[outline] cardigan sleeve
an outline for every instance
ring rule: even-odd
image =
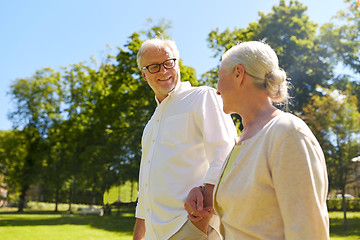
[[[284,222],[285,234],[285,239],[329,239],[329,222],[326,201],[328,181],[324,156],[319,145],[314,137],[302,132],[298,130],[294,130],[288,134],[281,141],[277,141],[276,147],[272,152],[270,159],[270,165],[276,196],[278,199],[281,215]]]

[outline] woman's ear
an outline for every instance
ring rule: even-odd
[[[245,73],[245,69],[243,65],[239,64],[237,66],[236,64],[235,70],[235,74],[236,78],[240,81],[240,85],[242,83],[246,72]]]

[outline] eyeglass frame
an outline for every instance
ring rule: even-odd
[[[154,74],[160,72],[161,68],[162,65],[165,69],[171,69],[175,67],[176,66],[176,62],[177,58],[170,58],[159,64],[151,64],[147,66],[143,67],[141,67],[142,70],[146,69],[150,72],[148,73]],[[151,67],[152,65],[156,65],[159,66],[159,70],[155,72],[151,72],[149,69],[150,65]],[[175,61],[174,62],[174,66],[172,67],[167,67],[163,64],[166,62],[171,60]]]

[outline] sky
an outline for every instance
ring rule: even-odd
[[[155,0],[151,1],[141,0],[43,0],[0,0],[0,130],[8,130],[12,127],[11,122],[7,119],[7,115],[11,109],[10,97],[7,93],[15,80],[21,78],[30,78],[38,70],[49,67],[57,71],[63,67],[81,62],[88,61],[93,57],[101,62],[109,52],[117,53],[117,47],[123,47],[132,33],[149,29],[147,19],[151,18],[156,25],[162,18],[171,22],[170,36],[177,44],[184,64],[195,68],[198,76],[216,66],[219,60],[214,58],[206,40],[209,33],[217,28],[221,31],[237,28],[246,28],[250,22],[259,20],[259,11],[269,13],[274,5],[278,5],[280,0],[255,0],[251,1],[237,0]],[[300,0],[308,9],[306,13],[312,21],[321,25],[329,21],[339,10],[345,9],[351,5],[340,0]]]

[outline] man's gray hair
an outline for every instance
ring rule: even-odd
[[[159,50],[164,47],[169,47],[174,55],[175,59],[179,59],[179,52],[176,45],[174,41],[169,39],[155,38],[153,39],[149,39],[143,42],[138,53],[137,54],[137,64],[139,68],[144,67],[142,66],[141,65],[141,61],[144,54],[149,48],[153,48],[154,47],[158,49]]]

